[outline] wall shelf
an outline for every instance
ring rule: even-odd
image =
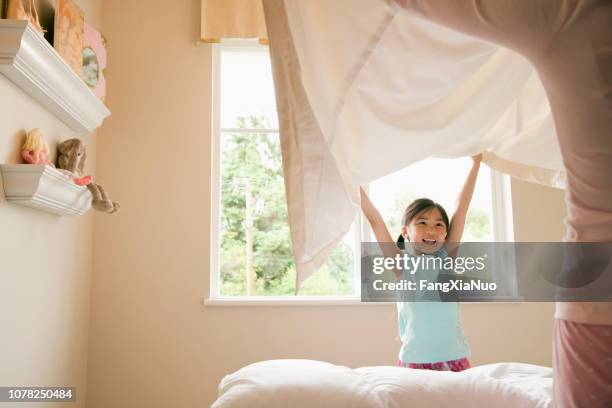
[[[81,215],[91,208],[92,197],[87,187],[75,185],[70,176],[50,166],[42,164],[0,164],[0,171],[2,175],[5,195],[8,202],[19,204],[60,215]]]
[[[92,133],[110,113],[102,101],[97,97],[45,39],[42,34],[38,32],[26,21],[0,19],[0,72],[75,131]]]

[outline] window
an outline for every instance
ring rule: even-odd
[[[214,105],[213,190],[214,204],[213,217],[211,298],[293,296],[296,278],[289,231],[275,101],[270,61],[267,47],[252,44],[234,42],[216,46],[213,53],[214,67]],[[299,295],[313,297],[356,298],[356,263],[358,259],[358,228],[353,227],[320,270],[302,285]]]
[[[245,300],[276,300],[283,299],[292,304],[305,300],[342,300],[359,304],[360,260],[360,242],[369,240],[369,229],[359,218],[320,270],[303,283],[299,297],[294,297],[295,271],[289,231],[271,65],[267,47],[244,41],[234,41],[213,46],[213,152],[211,266],[211,303],[220,300],[233,300],[240,304]],[[462,181],[455,181],[455,176],[467,175],[466,162],[461,160],[429,160],[377,181],[370,186],[372,197],[394,231],[403,209],[410,197],[430,194],[433,199],[447,205],[445,200],[457,194],[447,188],[451,186],[460,188]],[[488,180],[494,177],[484,165],[466,229],[474,240],[492,240],[496,231],[495,212],[496,207]],[[428,174],[426,183],[414,174]],[[448,180],[438,177],[428,175],[447,174]]]

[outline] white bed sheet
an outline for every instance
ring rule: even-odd
[[[365,367],[354,369],[319,361],[286,359],[257,362],[224,377],[219,385],[219,396],[212,408],[305,407],[314,408],[337,407],[452,407],[541,408],[552,407],[552,368],[520,363],[502,363],[479,366],[459,373],[418,370],[389,366]]]

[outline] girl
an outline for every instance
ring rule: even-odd
[[[473,164],[463,188],[458,198],[456,209],[450,222],[445,210],[440,204],[424,198],[416,200],[407,207],[403,214],[401,235],[394,241],[381,216],[363,189],[361,189],[361,207],[371,226],[378,242],[383,243],[394,243],[398,246],[380,245],[386,257],[395,257],[400,251],[404,251],[405,241],[410,243],[405,250],[413,255],[426,255],[444,258],[458,246],[463,232],[468,208],[473,194],[482,156],[480,154],[472,157]],[[403,367],[438,370],[461,371],[471,367],[467,358],[470,353],[459,318],[458,304],[454,302],[417,302],[397,302],[399,332],[402,343],[398,364]],[[403,276],[403,272],[395,270],[396,275],[400,280]]]

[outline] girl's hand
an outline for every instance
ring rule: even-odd
[[[472,156],[472,160],[474,164],[479,164],[482,160],[482,153],[479,153],[479,154]]]

